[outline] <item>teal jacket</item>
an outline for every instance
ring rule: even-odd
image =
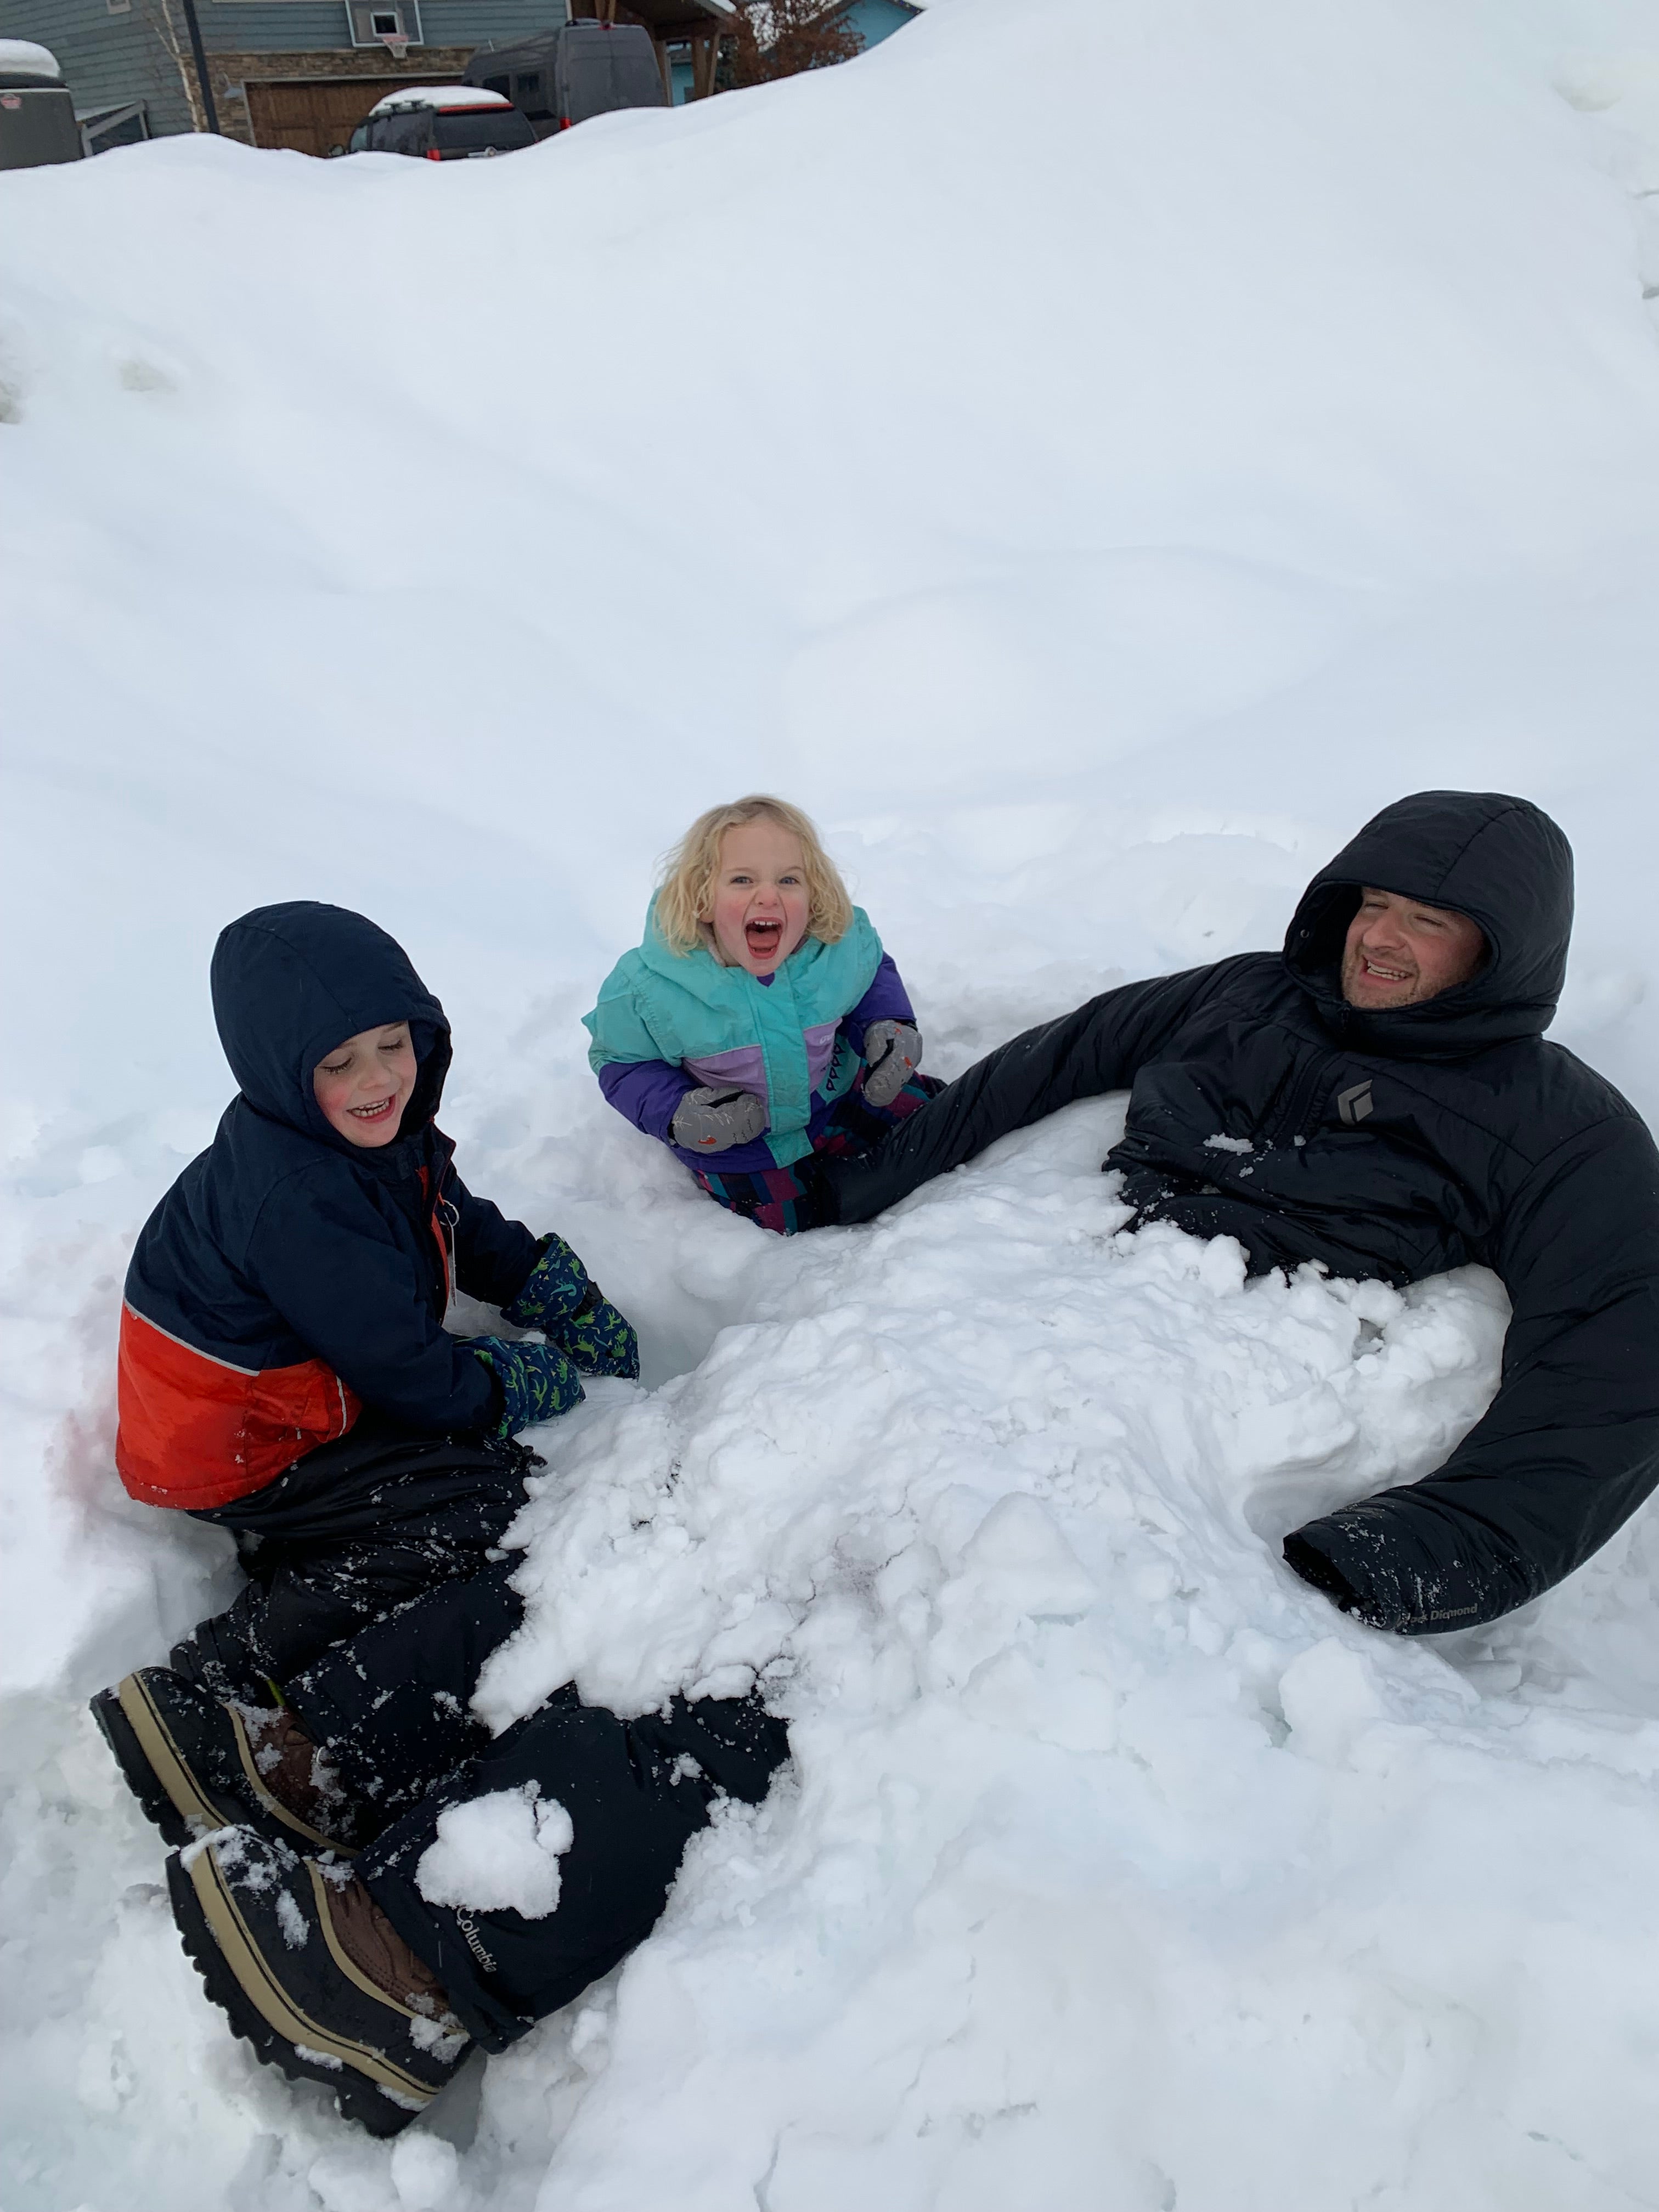
[[[604,983],[595,1008],[583,1018],[592,1039],[588,1058],[595,1073],[653,1063],[682,1069],[698,1084],[746,1089],[763,1099],[769,1123],[760,1146],[775,1166],[786,1167],[811,1152],[814,1107],[845,1095],[858,1076],[860,1042],[838,1033],[842,1021],[864,998],[884,963],[880,939],[859,908],[846,934],[833,945],[808,935],[765,984],[740,967],[722,965],[703,944],[682,955],[669,948],[656,927],[653,899],[642,945],[623,955]]]

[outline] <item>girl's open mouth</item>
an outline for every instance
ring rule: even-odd
[[[767,957],[777,951],[781,937],[782,923],[777,921],[749,921],[745,926],[745,940],[751,956],[759,958]]]

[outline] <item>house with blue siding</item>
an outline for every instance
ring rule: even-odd
[[[863,50],[868,50],[913,21],[922,12],[927,0],[848,0],[848,3],[837,11],[839,21],[859,34]]]
[[[846,0],[837,8],[831,0],[826,0],[826,11],[834,21],[854,31],[860,40],[860,52],[867,51],[923,13],[927,0]],[[695,96],[690,64],[674,58],[672,94],[676,104]]]
[[[194,0],[208,70],[209,118],[195,71],[184,0],[0,0],[0,35],[34,40],[54,52],[71,92],[88,152],[134,138],[214,128],[246,143],[325,155],[343,146],[353,128],[384,94],[419,82],[454,82],[479,48],[510,46],[562,25],[573,15],[643,23],[657,40],[666,75],[670,38],[710,51],[731,11],[726,0]]]

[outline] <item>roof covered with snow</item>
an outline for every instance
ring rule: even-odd
[[[56,80],[61,76],[59,65],[54,55],[45,46],[27,40],[0,38],[0,74],[38,76]]]
[[[450,111],[512,106],[512,101],[502,94],[468,85],[430,86],[416,83],[384,96],[369,112],[373,115],[422,108]]]

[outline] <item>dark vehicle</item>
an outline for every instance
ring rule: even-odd
[[[665,106],[671,102],[653,39],[642,27],[580,20],[511,47],[474,53],[464,73],[467,82],[509,98],[541,138],[602,113],[630,108]]]
[[[347,151],[389,153],[439,161],[478,158],[516,150],[535,143],[536,134],[524,116],[504,96],[471,86],[425,87],[416,85],[385,96],[351,135]]]
[[[82,159],[84,149],[70,92],[64,87],[56,59],[47,49],[26,40],[0,40],[0,170],[60,163]]]

